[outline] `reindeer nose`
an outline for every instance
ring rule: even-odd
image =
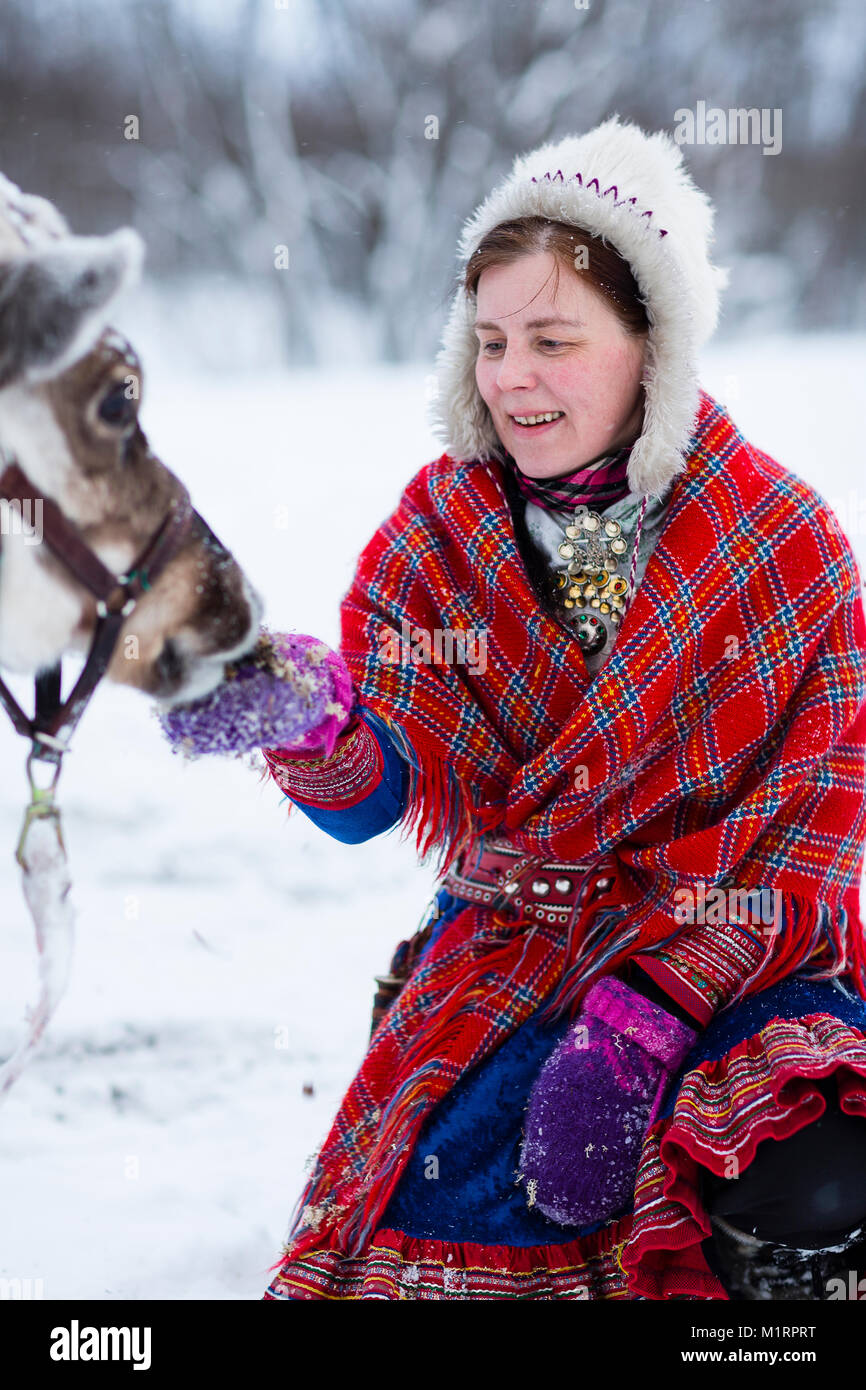
[[[178,685],[184,673],[184,662],[176,643],[173,638],[167,638],[155,663],[155,669],[161,681],[173,687]]]

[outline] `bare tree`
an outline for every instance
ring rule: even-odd
[[[274,0],[228,0],[216,22],[179,0],[66,0],[6,0],[0,35],[0,167],[19,182],[56,199],[83,230],[133,220],[148,240],[151,273],[220,275],[281,306],[286,358],[299,362],[335,352],[321,308],[338,305],[373,354],[392,360],[427,357],[436,345],[454,270],[454,249],[461,222],[518,153],[616,112],[649,127],[672,129],[677,108],[709,105],[781,108],[784,119],[783,156],[721,146],[689,148],[688,162],[719,204],[719,259],[748,256],[761,274],[736,276],[728,322],[750,311],[750,296],[791,323],[856,325],[866,316],[861,260],[866,193],[859,173],[866,88],[866,12],[857,0],[769,0],[757,7],[742,0],[592,0],[586,10],[561,0],[321,0],[308,8],[302,48],[275,41],[281,21]],[[126,138],[129,115],[140,118],[139,138]]]

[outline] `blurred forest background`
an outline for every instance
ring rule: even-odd
[[[50,196],[80,233],[134,224],[148,241],[148,280],[141,304],[179,357],[233,370],[285,363],[421,361],[434,352],[455,274],[455,245],[461,223],[519,153],[613,114],[673,133],[677,108],[779,107],[783,117],[782,151],[766,156],[759,145],[685,146],[684,155],[697,180],[718,202],[716,259],[733,270],[721,333],[861,328],[866,319],[863,250],[866,215],[866,5],[857,0],[578,0],[475,0],[4,0],[0,25],[0,169],[26,190]],[[288,268],[276,265],[280,245],[288,249]]]

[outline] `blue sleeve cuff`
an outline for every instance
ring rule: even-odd
[[[401,820],[405,809],[408,786],[408,767],[388,735],[385,724],[361,705],[357,711],[374,736],[381,750],[383,765],[380,780],[375,789],[353,806],[337,809],[322,807],[306,806],[292,797],[293,802],[303,814],[321,829],[341,842],[349,844],[361,843],[391,828]]]

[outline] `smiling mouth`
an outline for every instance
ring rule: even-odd
[[[536,429],[545,425],[554,423],[565,416],[563,411],[551,411],[542,413],[510,416],[512,423],[523,429]]]

